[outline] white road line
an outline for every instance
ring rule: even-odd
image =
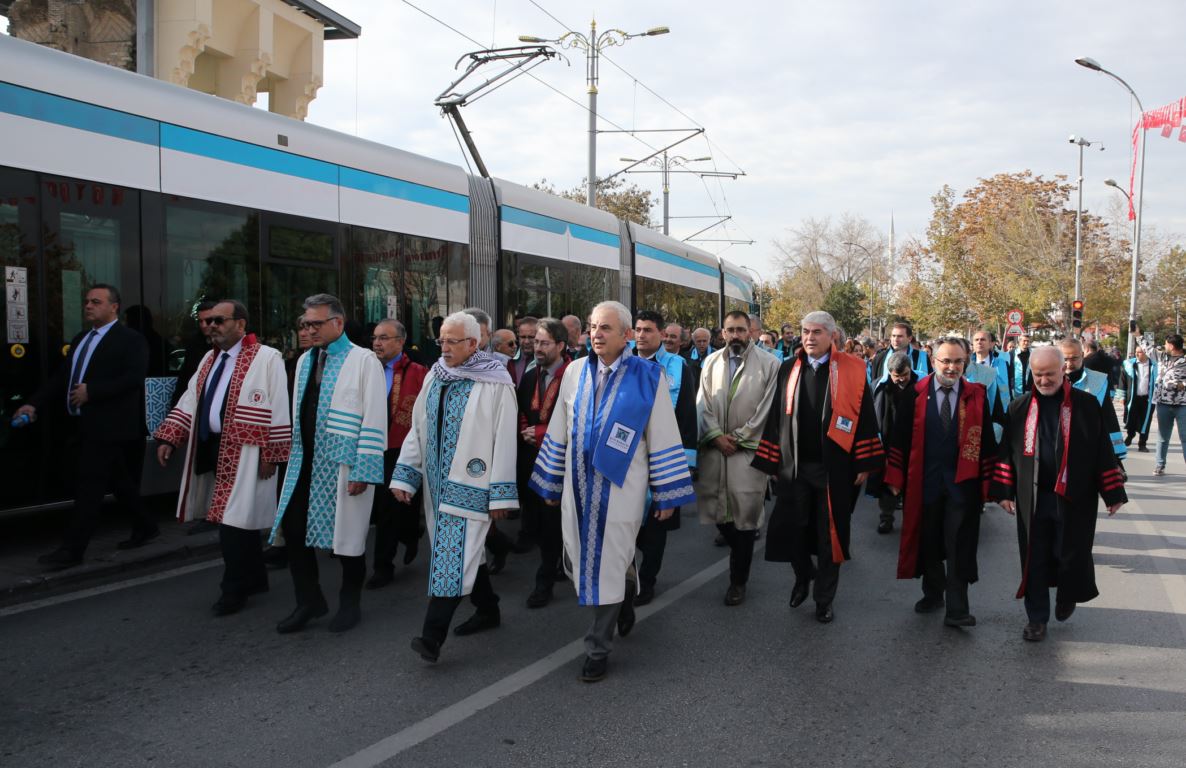
[[[582,637],[567,644],[529,665],[416,723],[334,764],[329,768],[372,768],[456,725],[501,700],[527,687],[585,654]],[[654,602],[637,610],[637,623],[643,621],[709,582],[727,570],[729,558],[724,558],[707,567],[656,598]],[[756,556],[764,549],[764,542],[755,547]]]
[[[222,560],[218,558],[203,562],[184,566],[174,569],[79,591],[20,604],[0,609],[0,618],[117,591],[192,573],[222,565]]]
[[[1159,574],[1159,578],[1184,637],[1186,637],[1186,579],[1175,563],[1175,559],[1171,557],[1161,557],[1153,556],[1152,560]],[[1141,535],[1153,538],[1164,535],[1147,519],[1126,518]],[[1131,499],[1114,519],[1120,518],[1129,508],[1142,518],[1152,518],[1152,516],[1142,508],[1139,502]]]

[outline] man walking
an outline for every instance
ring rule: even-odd
[[[1158,438],[1156,448],[1154,476],[1164,476],[1168,455],[1169,443],[1176,423],[1184,458],[1186,458],[1186,353],[1182,335],[1172,334],[1166,337],[1163,356],[1159,362],[1159,371],[1153,397],[1157,420]]]
[[[889,356],[895,352],[904,352],[910,357],[912,369],[917,373],[920,378],[929,374],[931,369],[926,351],[915,346],[915,342],[912,327],[908,322],[902,321],[893,324],[890,333],[889,346],[877,353],[872,362],[872,381],[876,382],[888,377],[888,369],[887,364]]]
[[[899,352],[891,356],[888,362],[889,376],[875,385],[873,396],[874,410],[884,449],[888,452],[898,415],[898,402],[905,397],[910,397],[909,393],[919,379],[911,367],[910,359],[905,353]],[[866,485],[866,494],[877,498],[879,511],[878,534],[887,534],[893,531],[895,514],[900,497],[884,486],[884,473],[878,470],[871,472]]]
[[[1147,444],[1152,418],[1155,408],[1150,397],[1154,386],[1158,378],[1158,365],[1156,360],[1150,358],[1144,346],[1138,345],[1135,349],[1135,356],[1122,361],[1122,386],[1124,390],[1125,444],[1130,446],[1134,437],[1139,435],[1138,452],[1148,452]]]

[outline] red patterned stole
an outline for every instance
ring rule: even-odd
[[[538,423],[546,426],[549,422],[559,390],[568,361],[563,361],[546,388],[541,403],[540,392],[537,379],[537,386],[533,387],[533,392],[531,404],[531,410],[538,412]],[[545,377],[547,373],[546,369],[537,368],[539,377]]]
[[[1067,463],[1068,459],[1072,409],[1071,404],[1071,382],[1064,378],[1062,389],[1063,396],[1059,416],[1059,429],[1062,441],[1062,456],[1054,490],[1057,495],[1067,498]],[[1035,457],[1037,450],[1038,436],[1039,407],[1037,398],[1039,394],[1035,385],[1032,391],[1025,424],[1023,452],[1026,457]]]

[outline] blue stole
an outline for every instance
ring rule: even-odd
[[[1107,376],[1091,369],[1083,368],[1081,376],[1078,381],[1073,382],[1073,387],[1080,390],[1088,392],[1096,397],[1102,407],[1105,401],[1108,383]]]
[[[667,352],[661,345],[653,360],[663,367],[669,386],[673,407],[677,404],[682,380],[684,361],[681,356]]]
[[[592,468],[619,487],[623,485],[632,459],[641,441],[650,417],[658,386],[660,368],[628,353],[623,353],[616,372],[610,375],[599,398],[594,397],[599,357],[591,355],[581,374],[576,401],[585,418],[574,420],[572,441],[583,446],[586,452],[592,453]],[[602,405],[609,402],[608,412]]]
[[[1132,405],[1135,397],[1139,373],[1138,368],[1139,362],[1133,357],[1123,361],[1122,366],[1129,381],[1128,389],[1125,396],[1126,420],[1128,420],[1128,412]],[[1152,401],[1152,393],[1157,380],[1158,372],[1157,359],[1149,357],[1150,372],[1149,381],[1149,389],[1145,416],[1142,420],[1142,434],[1148,431],[1154,409]]]

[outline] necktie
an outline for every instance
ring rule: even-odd
[[[199,413],[199,438],[203,441],[208,440],[210,435],[209,417],[211,408],[218,385],[223,374],[226,362],[229,358],[229,353],[223,352],[217,365],[206,383],[201,402]]]
[[[813,372],[817,372],[819,368],[822,363],[818,360],[812,359],[810,362]]]
[[[942,399],[942,403],[939,414],[941,423],[945,432],[950,429],[952,418],[952,406],[951,401],[952,387],[943,385],[940,389]]]
[[[604,367],[599,370],[596,390],[595,395],[595,402],[600,404],[601,398],[605,391],[605,386],[612,371],[609,367]]]
[[[314,372],[315,379],[317,384],[321,385],[326,355],[325,348],[318,349],[316,365]]]
[[[97,331],[92,330],[86,337],[80,348],[77,356],[75,360],[70,382],[67,391],[67,404],[68,412],[72,415],[79,415],[80,411],[71,404],[69,398],[71,393],[80,380],[83,372],[83,366],[87,352],[92,342],[97,335]]]

